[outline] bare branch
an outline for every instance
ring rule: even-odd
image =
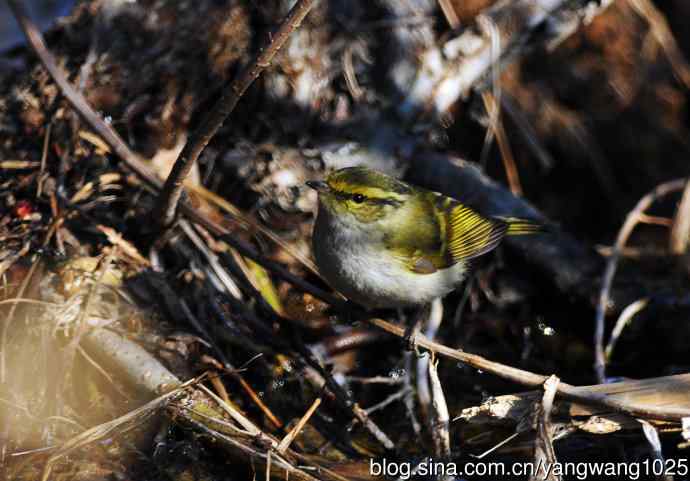
[[[586,387],[578,387],[562,382],[558,385],[557,394],[566,398],[585,404],[603,406],[633,416],[651,419],[678,421],[684,417],[690,416],[690,408],[683,406],[659,406],[640,403],[632,403],[590,390]],[[472,367],[525,386],[540,387],[549,377],[495,362],[474,354],[467,353],[430,340],[419,333],[415,341],[418,346],[436,354],[455,359]],[[377,327],[399,338],[404,338],[404,328],[382,319],[372,318],[367,321]]]

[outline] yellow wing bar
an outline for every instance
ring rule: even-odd
[[[447,242],[448,250],[455,261],[467,260],[475,258],[494,249],[506,235],[525,235],[538,233],[544,230],[541,224],[529,220],[514,218],[487,218],[462,204],[458,204],[450,210],[449,214]]]
[[[453,208],[449,213],[448,232],[448,251],[456,261],[472,259],[490,251],[496,247],[508,229],[508,223],[498,220],[485,218],[471,209],[460,204]]]

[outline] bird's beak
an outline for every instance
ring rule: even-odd
[[[318,192],[326,192],[330,189],[327,183],[323,181],[307,181],[306,184],[309,187],[317,191]]]

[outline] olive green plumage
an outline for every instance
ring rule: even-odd
[[[309,182],[319,193],[319,213],[316,221],[313,243],[317,264],[324,277],[346,295],[366,305],[386,307],[427,302],[452,290],[464,277],[468,261],[494,249],[506,235],[532,234],[541,231],[541,225],[532,221],[512,218],[485,217],[455,199],[407,184],[385,174],[363,167],[352,167],[336,171],[329,175],[325,182]]]

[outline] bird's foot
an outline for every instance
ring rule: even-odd
[[[422,324],[421,320],[418,319],[412,324],[406,327],[404,335],[403,340],[406,350],[413,351],[417,357],[421,357],[425,354],[421,352],[417,343],[417,337],[420,331]]]
[[[408,351],[414,351],[417,357],[422,357],[426,353],[421,352],[417,343],[417,337],[430,314],[430,305],[426,305],[419,308],[415,313],[413,322],[407,325],[404,335],[404,340],[405,346]]]

